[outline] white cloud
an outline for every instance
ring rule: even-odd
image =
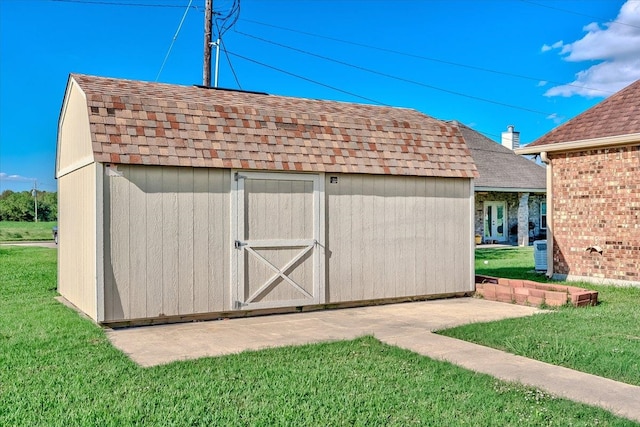
[[[564,60],[573,62],[594,61],[599,62],[576,74],[576,79],[568,84],[553,87],[547,90],[544,96],[562,96],[566,97],[577,95],[588,97],[607,96],[619,90],[640,78],[640,2],[629,0],[622,7],[617,17],[614,21],[603,24],[591,23],[583,28],[587,34],[575,42],[566,44],[559,42],[554,43],[550,48],[559,48]]]
[[[6,173],[0,172],[0,181],[4,181],[23,182],[30,182],[34,181],[34,178],[29,178],[18,175],[10,175]]]
[[[545,80],[538,82],[537,86],[540,87],[542,87],[548,84],[548,81],[543,81]]]
[[[544,44],[541,49],[542,52],[546,52],[555,49],[563,48],[564,44],[562,40],[556,42],[551,45]]]
[[[556,124],[560,124],[564,119],[564,117],[560,116],[556,113],[552,113],[545,118],[551,120]]]
[[[599,24],[595,22],[593,22],[584,27],[583,28],[584,31],[590,32],[594,31],[598,31],[601,29]]]

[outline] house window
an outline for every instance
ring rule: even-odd
[[[547,220],[546,201],[542,201],[540,205],[540,222],[541,226],[539,227],[543,230],[547,230]]]

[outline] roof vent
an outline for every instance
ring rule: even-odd
[[[251,94],[264,95],[269,95],[269,94],[265,92],[236,89],[229,88],[215,87],[208,86],[196,84],[192,85],[197,88],[206,89],[217,90],[221,91],[234,92]]]
[[[519,148],[520,132],[514,130],[516,126],[512,125],[507,125],[507,132],[502,132],[501,137],[502,135],[501,141],[502,145],[511,150]]]

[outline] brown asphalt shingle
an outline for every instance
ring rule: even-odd
[[[572,119],[551,131],[532,143],[528,147],[540,146],[565,142],[579,141],[597,138],[640,133],[640,79]]]
[[[476,174],[474,163],[458,129],[454,126],[409,109],[304,99],[243,92],[115,79],[72,74],[69,81],[77,83],[86,96],[95,162],[111,163],[315,172],[333,172],[473,178]]]
[[[461,123],[453,121],[454,125],[458,126],[469,149],[479,174],[478,178],[474,182],[475,189],[491,188],[506,191],[515,191],[525,189],[533,189],[546,193],[546,169],[530,160],[519,155]]]

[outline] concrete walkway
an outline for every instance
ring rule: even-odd
[[[526,316],[542,312],[534,308],[470,298],[453,299],[356,308],[194,323],[189,323],[111,330],[107,334],[112,343],[139,364],[146,367],[182,360],[211,356],[220,356],[251,350],[328,341],[352,339],[365,335],[372,335],[383,342],[401,347],[435,359],[447,361],[471,370],[491,375],[501,379],[530,385],[555,395],[606,409],[618,415],[640,422],[640,387],[634,386],[544,363],[451,338],[435,335],[433,331],[463,324]]]
[[[38,241],[34,242],[4,242],[0,243],[0,246],[21,246],[40,247],[53,248],[57,248],[57,246],[54,241]]]

